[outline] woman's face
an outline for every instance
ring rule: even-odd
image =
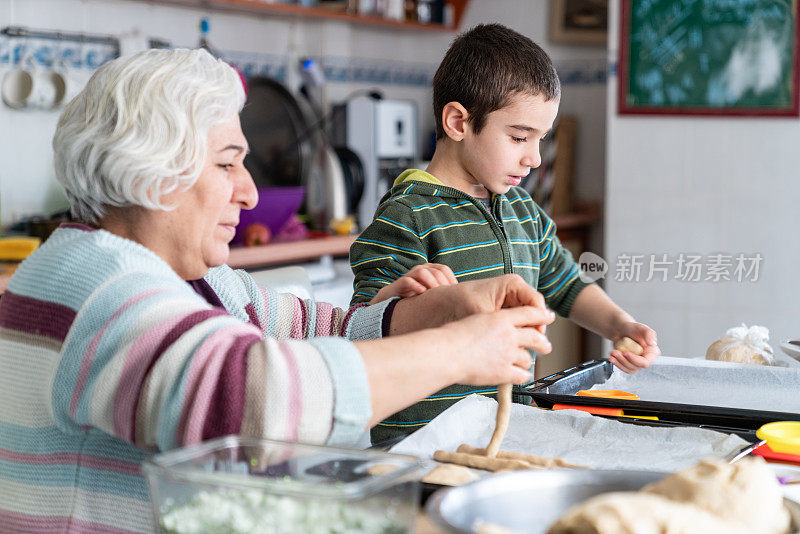
[[[242,162],[248,150],[248,144],[242,132],[238,115],[228,121],[213,127],[208,134],[206,159],[197,182],[189,190],[172,193],[163,197],[168,203],[178,206],[173,210],[161,213],[166,215],[166,228],[161,228],[157,231],[166,238],[157,251],[183,279],[189,280],[202,278],[210,268],[224,264],[228,260],[230,242],[234,236],[241,209],[251,209],[256,205],[258,198],[255,184]]]

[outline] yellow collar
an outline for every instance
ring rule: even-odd
[[[395,186],[407,181],[412,180],[429,183],[435,185],[446,186],[444,184],[432,175],[424,171],[417,169],[407,169],[397,177],[394,183]]]

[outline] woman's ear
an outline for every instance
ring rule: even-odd
[[[464,106],[457,102],[453,101],[445,105],[442,111],[442,126],[444,131],[447,136],[455,141],[460,141],[464,138],[466,131],[469,127],[468,122],[468,112]]]

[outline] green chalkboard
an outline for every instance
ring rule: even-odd
[[[797,116],[800,109],[798,101],[798,44],[800,40],[798,28],[798,0],[621,0],[622,11],[619,71],[619,113],[670,113]]]

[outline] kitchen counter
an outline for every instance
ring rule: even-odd
[[[347,236],[335,236],[283,243],[275,243],[253,247],[231,247],[228,263],[231,267],[245,269],[298,263],[326,256],[348,256],[350,247],[358,236],[351,235]],[[600,220],[600,206],[594,202],[577,206],[574,212],[555,215],[553,219],[558,228],[558,235],[561,240],[576,239],[581,240],[584,249],[588,230]],[[9,279],[17,265],[8,263],[0,272],[0,294],[5,291]]]
[[[335,236],[282,243],[276,243],[252,247],[231,247],[228,263],[232,268],[242,269],[300,263],[305,261],[317,259],[324,256],[348,256],[350,247],[357,236],[351,235],[349,236]],[[18,264],[14,263],[0,265],[0,295],[4,292],[10,278]]]

